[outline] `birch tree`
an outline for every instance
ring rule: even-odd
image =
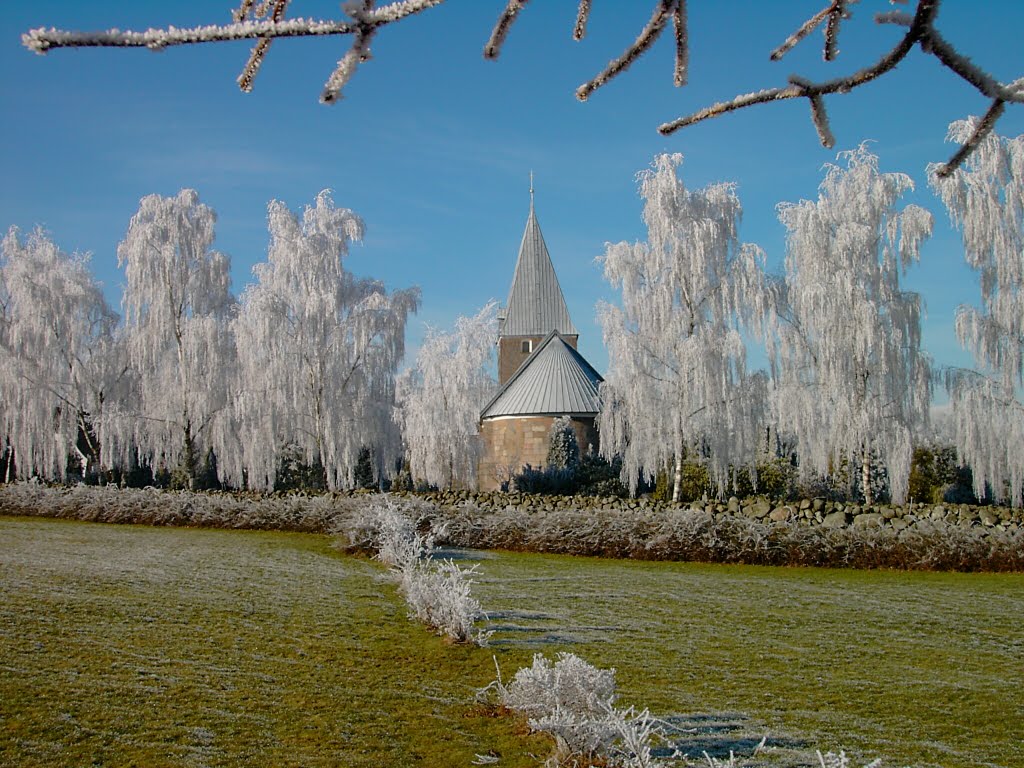
[[[396,419],[400,425],[412,476],[439,487],[476,487],[477,467],[482,448],[479,435],[480,410],[497,385],[490,370],[497,336],[497,305],[493,300],[472,317],[459,317],[451,334],[430,328],[417,355],[415,363],[400,379]]]
[[[757,246],[739,243],[737,229],[742,209],[733,184],[714,184],[697,191],[687,190],[675,171],[682,161],[682,155],[661,155],[639,177],[648,242],[609,244],[602,260],[605,279],[621,292],[621,306],[600,303],[598,314],[609,355],[609,368],[601,389],[602,404],[599,419],[601,454],[608,459],[621,454],[623,479],[634,493],[641,475],[652,481],[659,469],[674,471],[673,498],[679,499],[683,459],[705,462],[720,493],[726,488],[729,466],[753,461],[764,428],[767,376],[746,371],[746,351],[739,329],[742,322],[758,329],[773,300],[771,286],[763,271],[764,254]]]
[[[947,370],[946,381],[951,399],[955,440],[961,458],[972,467],[975,495],[981,498],[990,495],[1019,507],[1024,499],[1024,408],[1019,391],[1024,384],[1024,135],[1011,139],[989,134],[961,168],[945,180],[937,175],[935,166],[929,168],[930,182],[946,206],[954,226],[962,229],[966,260],[980,275],[981,307],[960,306],[956,315],[956,330],[960,343],[973,353],[980,371],[960,369]],[[976,132],[979,119],[973,118],[951,124],[948,139],[957,141]]]
[[[88,256],[63,253],[40,228],[24,237],[12,226],[3,241],[3,279],[0,341],[2,345],[4,429],[21,476],[39,475],[49,479],[65,478],[69,460],[79,465],[83,475],[100,467],[106,411],[126,373],[126,365],[114,333],[119,318],[106,302],[101,287],[90,272]]]
[[[886,468],[893,500],[901,504],[906,497],[914,434],[926,424],[930,398],[930,364],[921,349],[921,303],[919,295],[901,290],[900,275],[919,257],[921,244],[932,233],[932,214],[917,206],[896,207],[902,194],[914,188],[909,176],[878,171],[878,159],[863,146],[840,155],[846,166],[829,165],[817,200],[780,204],[777,214],[787,230],[785,305],[769,351],[777,384],[775,402],[779,428],[795,436],[802,476],[832,474],[845,463],[857,469],[866,502],[871,504],[871,464],[875,458]]]
[[[273,488],[282,449],[289,444],[299,449],[308,465],[323,464],[329,488],[352,487],[360,448],[373,447],[378,473],[397,449],[398,439],[392,416],[395,371],[403,355],[407,316],[418,308],[419,290],[414,288],[387,293],[381,281],[355,277],[343,264],[351,242],[361,240],[365,225],[350,209],[336,208],[326,189],[304,211],[300,219],[278,200],[268,206],[270,243],[267,261],[253,267],[256,282],[244,291],[235,329],[243,387],[236,402],[243,435],[243,464],[250,487]]]
[[[125,269],[126,284],[123,302],[130,359],[138,377],[138,403],[126,403],[119,425],[125,440],[134,442],[142,462],[182,471],[189,486],[193,486],[202,463],[213,450],[222,477],[234,476],[238,449],[228,402],[235,378],[234,346],[229,323],[236,305],[230,290],[230,257],[212,249],[215,233],[216,213],[200,202],[197,191],[186,188],[173,197],[145,196],[129,225],[125,240],[118,247],[118,263]]]

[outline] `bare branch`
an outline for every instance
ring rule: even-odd
[[[687,13],[686,0],[678,0],[673,15],[673,21],[676,49],[674,83],[676,87],[681,87],[687,84],[689,52],[688,47]]]
[[[577,17],[573,33],[573,39],[577,41],[582,40],[585,35],[587,22],[588,22],[591,8],[591,0],[580,0]]]
[[[251,92],[255,77],[270,47],[271,39],[263,38],[258,41],[251,51],[250,57],[242,72],[237,79],[240,89],[247,93]],[[278,22],[283,20],[289,0],[275,0],[271,21]],[[239,12],[247,6],[243,5]]]
[[[834,3],[820,11],[808,20],[785,40],[781,45],[771,52],[770,57],[771,61],[778,61],[809,34],[826,19],[829,15]]]
[[[827,61],[833,61],[838,54],[838,38],[840,22],[845,18],[849,18],[850,14],[846,11],[846,0],[834,0],[831,8],[828,14],[828,19],[825,34],[825,40],[824,59]],[[855,3],[858,0],[850,0]]]
[[[576,98],[585,102],[594,91],[628,68],[633,62],[647,50],[660,34],[677,3],[677,0],[659,0],[651,18],[634,43],[618,58],[614,60],[600,73],[596,77],[580,86],[576,92]]]
[[[529,0],[508,0],[508,4],[496,23],[490,38],[484,48],[484,57],[488,59],[497,59],[500,54],[501,48],[513,23]]]
[[[996,99],[992,105],[977,125],[969,138],[950,159],[947,163],[936,171],[936,175],[943,179],[950,176],[988,135],[994,128],[996,122],[1005,110],[1005,101]]]

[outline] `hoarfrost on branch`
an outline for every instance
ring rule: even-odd
[[[840,155],[847,166],[829,165],[817,200],[780,204],[779,217],[788,230],[784,306],[778,318],[776,333],[768,336],[769,353],[776,381],[775,408],[779,428],[796,439],[802,473],[832,474],[845,462],[861,471],[861,488],[871,504],[871,463],[877,457],[887,470],[893,500],[900,504],[906,499],[913,438],[927,422],[930,393],[930,364],[921,349],[920,296],[900,290],[899,275],[919,257],[921,244],[930,234],[933,222],[929,212],[912,204],[897,210],[899,198],[914,187],[908,175],[879,172],[877,158],[863,146]]]
[[[371,58],[370,44],[381,28],[442,4],[446,0],[402,0],[376,8],[374,0],[352,0],[342,4],[347,20],[284,19],[290,0],[269,0],[259,3],[243,0],[231,24],[129,31],[74,32],[42,27],[30,30],[22,36],[23,45],[39,54],[61,47],[144,47],[157,51],[169,46],[248,39],[257,41],[237,81],[241,89],[248,92],[274,38],[352,34],[354,40],[329,77],[320,96],[323,103],[335,103],[360,64]],[[1024,103],[1024,78],[1004,83],[978,67],[943,37],[935,26],[942,0],[918,0],[914,14],[896,11],[880,12],[874,18],[879,25],[903,27],[906,31],[896,44],[877,61],[848,75],[817,83],[793,74],[787,85],[741,95],[663,124],[657,130],[666,135],[688,125],[753,105],[795,98],[806,98],[822,145],[830,148],[834,142],[823,97],[846,93],[892,71],[917,46],[990,101],[989,111],[973,132],[964,136],[961,147],[939,173],[949,175],[992,129],[1007,105]],[[676,87],[687,84],[689,69],[689,41],[686,0],[656,0],[650,19],[633,42],[602,71],[575,91],[578,98],[584,101],[646,53],[671,21],[675,51],[673,80]],[[769,55],[777,61],[821,25],[825,26],[824,60],[836,59],[842,22],[850,18],[855,0],[830,0],[824,8],[813,15]],[[529,0],[508,0],[484,48],[484,57],[496,60],[516,19],[525,10]],[[592,0],[580,0],[572,37],[579,41],[585,36]]]
[[[1008,498],[1015,507],[1024,504],[1024,407],[1018,394],[1024,383],[1024,135],[1009,139],[989,133],[961,168],[943,179],[934,165],[928,169],[931,184],[946,206],[954,225],[962,230],[966,262],[980,274],[981,307],[959,306],[955,328],[961,344],[972,352],[981,371],[953,369],[946,372],[946,384],[951,396],[955,441],[962,460],[971,466],[975,493],[979,498],[990,495],[1000,500]],[[952,123],[947,137],[956,143],[977,132],[982,117]]]
[[[350,242],[362,239],[363,221],[350,210],[336,207],[325,189],[299,218],[280,201],[272,201],[267,209],[271,241],[267,261],[253,268],[257,282],[244,291],[235,328],[243,386],[235,399],[242,437],[242,460],[251,488],[272,488],[282,451],[290,441],[301,451],[308,463],[322,462],[330,489],[353,487],[360,449],[373,448],[376,475],[386,469],[399,444],[392,419],[395,370],[403,355],[406,318],[419,307],[418,288],[388,292],[379,280],[355,278],[344,266]]]
[[[5,395],[0,400],[0,427],[7,441],[5,450],[15,452],[18,472],[23,478],[37,474],[49,478],[65,477],[70,462],[79,465],[82,475],[100,465],[103,441],[113,444],[104,416],[126,375],[123,347],[115,332],[119,317],[105,302],[100,285],[90,272],[88,256],[64,254],[40,228],[23,237],[13,226],[3,239],[0,266],[0,384]]]
[[[496,384],[489,370],[497,334],[497,304],[491,301],[473,317],[459,317],[452,333],[429,329],[413,366],[399,378],[396,417],[401,429],[412,477],[438,487],[475,487],[477,480],[477,464],[481,450],[479,431],[480,410]]]
[[[132,366],[138,376],[138,401],[125,409],[120,418],[121,443],[135,444],[141,461],[152,467],[183,468],[190,486],[204,462],[214,454],[220,459],[221,480],[234,475],[226,461],[237,454],[236,435],[228,405],[235,374],[234,343],[228,325],[236,305],[230,290],[230,257],[212,249],[215,233],[216,213],[200,202],[197,191],[186,188],[173,197],[150,195],[141,199],[138,212],[132,217],[125,240],[118,245],[118,261],[125,269],[126,283],[123,301],[128,347]]]
[[[689,192],[676,174],[682,155],[659,155],[652,168],[640,174],[640,193],[645,202],[643,216],[648,232],[648,242],[610,244],[602,258],[605,278],[621,292],[621,306],[599,304],[598,316],[609,355],[609,369],[601,389],[601,453],[606,457],[623,456],[623,479],[634,492],[641,476],[652,479],[659,470],[675,470],[673,497],[678,501],[683,459],[704,461],[720,492],[727,487],[729,465],[752,463],[762,440],[767,392],[767,376],[747,373],[745,345],[738,330],[743,322],[758,330],[773,302],[771,284],[763,270],[764,253],[755,245],[738,243],[737,230],[741,208],[732,184],[719,184]]]

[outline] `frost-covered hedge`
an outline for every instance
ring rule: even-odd
[[[1020,510],[960,505],[929,505],[899,508],[830,507],[816,500],[774,508],[764,500],[734,507],[727,502],[687,509],[634,500],[534,497],[523,495],[447,493],[404,498],[402,502],[444,532],[438,543],[458,546],[643,559],[837,567],[952,570],[1024,571],[1024,529]],[[371,548],[364,512],[376,495],[363,492],[316,495],[267,496],[82,486],[67,488],[18,483],[0,487],[0,514],[33,515],[117,523],[287,530],[350,535],[365,548]]]

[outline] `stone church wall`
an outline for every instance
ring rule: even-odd
[[[527,464],[540,468],[546,464],[548,449],[548,435],[556,416],[526,416],[520,417],[489,419],[481,423],[481,436],[484,446],[484,452],[479,465],[478,482],[481,491],[498,490],[503,482],[507,481]],[[585,451],[589,445],[598,446],[594,417],[572,418],[580,451]]]

